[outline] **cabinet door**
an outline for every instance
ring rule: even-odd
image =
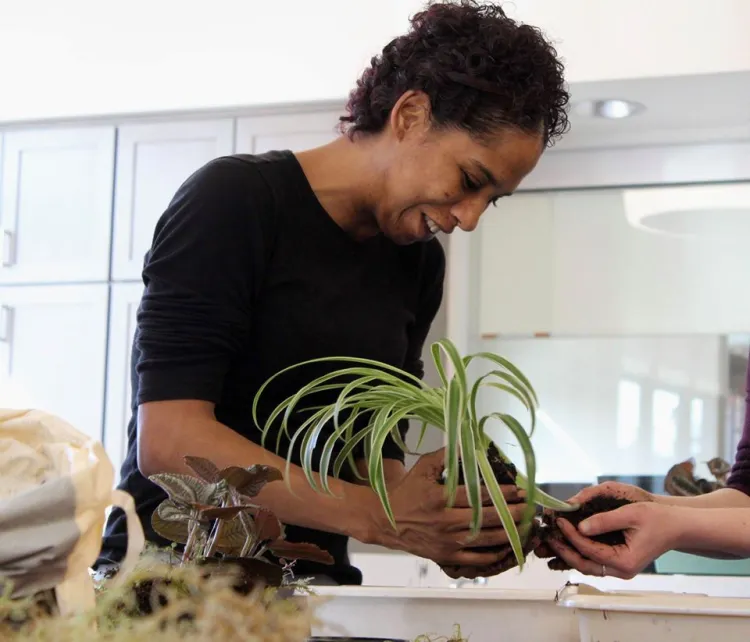
[[[2,234],[2,263],[0,267],[0,283],[32,283],[106,281],[108,277],[114,161],[115,130],[111,127],[24,130],[5,132],[0,195],[0,230]]]
[[[109,337],[108,346],[106,408],[104,438],[104,445],[118,475],[127,450],[127,428],[131,415],[131,387],[130,378],[131,350],[137,322],[136,316],[143,290],[142,283],[119,283],[111,285]]]
[[[218,120],[124,125],[118,129],[117,169],[115,193],[112,274],[114,280],[132,280],[140,278],[144,256],[151,244],[155,225],[180,186],[192,173],[211,160],[232,153],[234,122],[231,118]]]
[[[108,289],[106,284],[95,285],[18,286],[0,287],[0,407],[21,409],[32,408],[55,414],[80,431],[96,439],[101,439],[104,393]]]
[[[237,122],[237,130],[236,149],[238,153],[260,154],[272,150],[283,150],[300,151],[318,146],[334,140],[338,135],[336,131],[339,116],[345,112],[332,110],[326,111],[240,118]]]

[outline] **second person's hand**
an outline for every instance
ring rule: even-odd
[[[483,512],[482,517],[482,530],[472,539],[470,525],[472,512],[465,487],[459,487],[452,507],[448,508],[445,486],[439,483],[443,471],[445,454],[443,449],[422,456],[401,481],[389,488],[389,498],[397,526],[395,531],[379,504],[371,515],[370,542],[395,550],[400,550],[434,561],[444,567],[492,567],[506,559],[510,542],[486,489],[482,489]],[[502,490],[515,522],[520,522],[527,505],[519,500],[519,490],[514,486],[502,486]],[[494,550],[472,550],[491,546]]]
[[[651,493],[633,485],[617,482],[609,481],[601,484],[593,485],[583,489],[567,500],[568,503],[580,505],[599,496],[608,496],[628,500],[632,502],[649,502],[654,501],[654,497]],[[557,556],[545,539],[535,550],[535,556],[541,559],[552,558],[548,564],[551,570],[562,571],[571,569],[570,565],[563,559]],[[553,512],[549,510],[545,510],[546,515]]]
[[[638,502],[611,511],[597,514],[580,523],[577,528],[563,518],[558,519],[557,523],[565,539],[548,539],[545,545],[559,558],[550,568],[561,571],[565,566],[590,576],[610,576],[622,579],[632,579],[655,559],[673,548],[683,527],[685,509],[651,502]],[[594,541],[591,537],[614,531],[624,531],[625,545],[612,546]]]

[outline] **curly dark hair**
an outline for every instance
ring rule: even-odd
[[[478,3],[472,0],[429,3],[428,7],[412,17],[410,31],[387,44],[380,55],[373,58],[350,95],[347,107],[348,115],[341,118],[341,130],[352,136],[357,133],[375,134],[382,131],[397,100],[407,90],[425,91],[431,102],[432,118],[436,127],[457,127],[479,137],[494,133],[500,126],[515,127],[528,132],[543,132],[545,144],[550,146],[567,131],[569,124],[567,110],[569,95],[563,75],[564,67],[555,50],[539,29],[511,20],[498,5]]]

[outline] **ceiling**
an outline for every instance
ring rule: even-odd
[[[571,130],[553,149],[562,150],[603,147],[617,147],[650,144],[681,144],[714,141],[750,140],[750,71],[707,75],[669,77],[571,84]],[[581,116],[575,113],[575,106],[579,101],[615,98],[642,103],[647,109],[631,117],[618,120],[608,120]]]

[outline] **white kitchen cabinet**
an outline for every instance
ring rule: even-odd
[[[127,124],[118,128],[117,169],[115,187],[112,280],[132,280],[140,278],[144,256],[151,245],[155,225],[180,186],[193,173],[212,159],[233,153],[234,119],[228,118],[202,121],[181,121],[152,124]]]
[[[21,286],[0,286],[0,407],[21,409],[30,408],[42,410],[57,415],[81,432],[101,440],[104,393],[108,288],[106,284],[85,285]]]
[[[325,144],[335,139],[338,135],[336,129],[339,117],[345,113],[343,109],[339,111],[330,109],[323,111],[307,112],[247,117],[237,119],[236,149],[237,153],[258,154],[273,150],[282,150],[301,151]]]
[[[25,283],[107,281],[109,271],[110,239],[114,160],[115,129],[111,127],[82,127],[75,128],[8,131],[4,135],[0,192],[0,231],[2,235],[2,261],[0,265],[0,284]]]
[[[108,349],[106,405],[104,436],[104,446],[115,468],[117,478],[127,450],[127,428],[131,415],[131,383],[130,378],[131,350],[137,322],[137,312],[144,286],[139,283],[119,283],[111,285]]]

